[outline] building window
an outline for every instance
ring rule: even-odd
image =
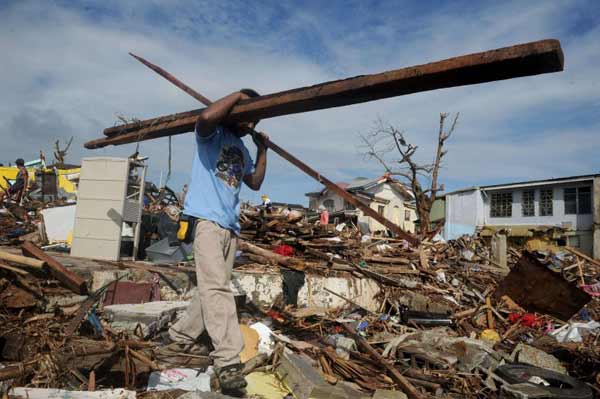
[[[522,192],[522,216],[526,217],[531,216],[535,216],[535,204],[534,206],[535,190],[526,190]]]
[[[410,210],[405,210],[405,221],[410,221],[411,219],[411,214]]]
[[[328,212],[332,213],[334,210],[335,204],[334,206],[334,202],[332,199],[328,199],[323,202],[323,206],[327,209]]]
[[[384,215],[385,206],[383,205],[379,205],[378,208],[378,214],[382,216]]]
[[[553,189],[541,189],[540,192],[540,216],[553,216]]]
[[[356,208],[355,206],[350,203],[346,201],[344,201],[344,204],[345,210],[355,210]]]
[[[565,214],[591,214],[591,187],[580,187],[578,188],[564,188],[564,198]]]
[[[564,188],[564,205],[565,209],[564,210],[565,214],[577,214],[577,188]]]
[[[507,192],[505,193],[491,193],[491,198],[490,217],[512,217],[512,205],[513,197],[512,192]]]
[[[592,214],[591,191],[591,187],[580,187],[578,190],[578,214]]]

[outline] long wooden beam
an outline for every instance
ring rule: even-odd
[[[371,75],[364,75],[266,95],[242,101],[233,108],[227,122],[250,121],[353,104],[391,97],[432,90],[494,81],[559,71],[563,71],[564,59],[559,40],[547,39],[448,59],[444,60]],[[99,148],[109,145],[117,145],[179,134],[192,131],[197,116],[203,109],[190,111],[108,128],[103,132],[109,137],[91,141],[85,144],[85,148]]]
[[[356,341],[359,347],[371,357],[371,359],[384,367],[394,381],[407,396],[411,399],[422,399],[424,397],[401,372],[397,369],[374,348],[368,343],[366,339],[359,335],[355,329],[349,324],[341,324],[346,330]]]
[[[309,166],[273,142],[268,138],[264,138],[265,145],[286,160],[291,163],[329,189],[343,198],[349,203],[360,209],[367,215],[378,221],[397,236],[406,240],[412,244],[417,245],[419,241],[416,237],[402,230],[400,226],[396,225],[374,210],[368,205],[359,200],[353,195],[313,169]],[[162,68],[142,58],[130,53],[136,59],[202,103],[207,106],[211,104],[210,100],[172,75]]]
[[[67,269],[59,262],[41,249],[30,242],[26,241],[21,246],[23,255],[35,258],[44,261],[48,268],[50,273],[59,281],[72,291],[80,295],[85,295],[88,293],[86,281],[82,277]]]

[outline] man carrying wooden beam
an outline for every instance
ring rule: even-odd
[[[239,216],[240,211],[239,194],[242,182],[255,191],[260,189],[265,176],[267,148],[263,140],[266,136],[260,133],[252,133],[257,149],[255,165],[241,138],[252,132],[257,122],[243,122],[231,124],[223,124],[231,109],[241,100],[259,96],[253,89],[242,89],[211,104],[199,116],[195,126],[197,147],[194,157],[191,180],[186,197],[183,214],[189,220],[188,229],[194,229],[194,253],[198,285],[198,290],[187,309],[185,315],[170,328],[168,338],[170,348],[184,350],[199,344],[199,338],[205,330],[210,337],[215,350],[211,353],[221,389],[226,391],[242,389],[246,386],[239,354],[244,346],[237,316],[233,293],[230,288],[230,280],[240,231]]]

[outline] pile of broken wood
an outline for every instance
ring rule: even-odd
[[[362,238],[357,229],[350,227],[321,226],[307,223],[301,215],[281,209],[246,208],[240,218],[243,230],[237,267],[264,270],[290,269],[310,274],[360,277],[376,280],[381,287],[378,310],[363,308],[351,298],[343,298],[347,306],[325,310],[279,305],[264,309],[246,306],[240,309],[242,323],[267,322],[282,340],[268,362],[264,356],[256,359],[251,368],[261,365],[263,371],[277,370],[291,351],[311,361],[327,383],[349,387],[366,395],[381,389],[399,390],[411,397],[497,397],[501,392],[486,362],[514,361],[510,356],[524,346],[556,356],[558,365],[599,392],[600,349],[598,332],[584,336],[581,342],[559,342],[548,333],[576,320],[600,320],[600,304],[593,290],[600,282],[600,264],[573,248],[560,254],[524,253],[518,248],[509,248],[509,273],[492,260],[489,245],[479,238],[466,237],[450,242],[425,240],[417,247],[393,238]],[[165,357],[153,338],[130,331],[112,328],[102,317],[102,295],[106,287],[90,293],[89,278],[74,273],[58,261],[59,256],[47,254],[30,243],[24,243],[21,258],[13,251],[4,251],[0,267],[0,365],[0,380],[4,385],[89,390],[112,387],[144,391],[150,371],[178,367],[206,368],[210,360],[203,356],[186,355]],[[566,284],[555,296],[548,290],[546,301],[527,303],[512,280],[511,273],[526,273],[526,267],[532,268],[527,277],[532,279],[550,272]],[[166,276],[189,272],[194,269],[136,263],[112,263],[119,270],[141,270]],[[102,333],[93,326],[94,315],[98,316]],[[485,363],[478,363],[468,357],[485,357]],[[587,293],[585,298],[569,290]],[[584,287],[586,291],[575,288],[574,283]]]

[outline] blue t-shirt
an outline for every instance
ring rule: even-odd
[[[218,126],[210,136],[202,137],[196,133],[196,142],[197,146],[193,162],[191,180],[184,204],[184,214],[212,221],[224,228],[232,230],[239,235],[240,231],[239,216],[240,211],[239,194],[244,175],[254,173],[254,163],[246,147],[240,138],[223,126]]]

